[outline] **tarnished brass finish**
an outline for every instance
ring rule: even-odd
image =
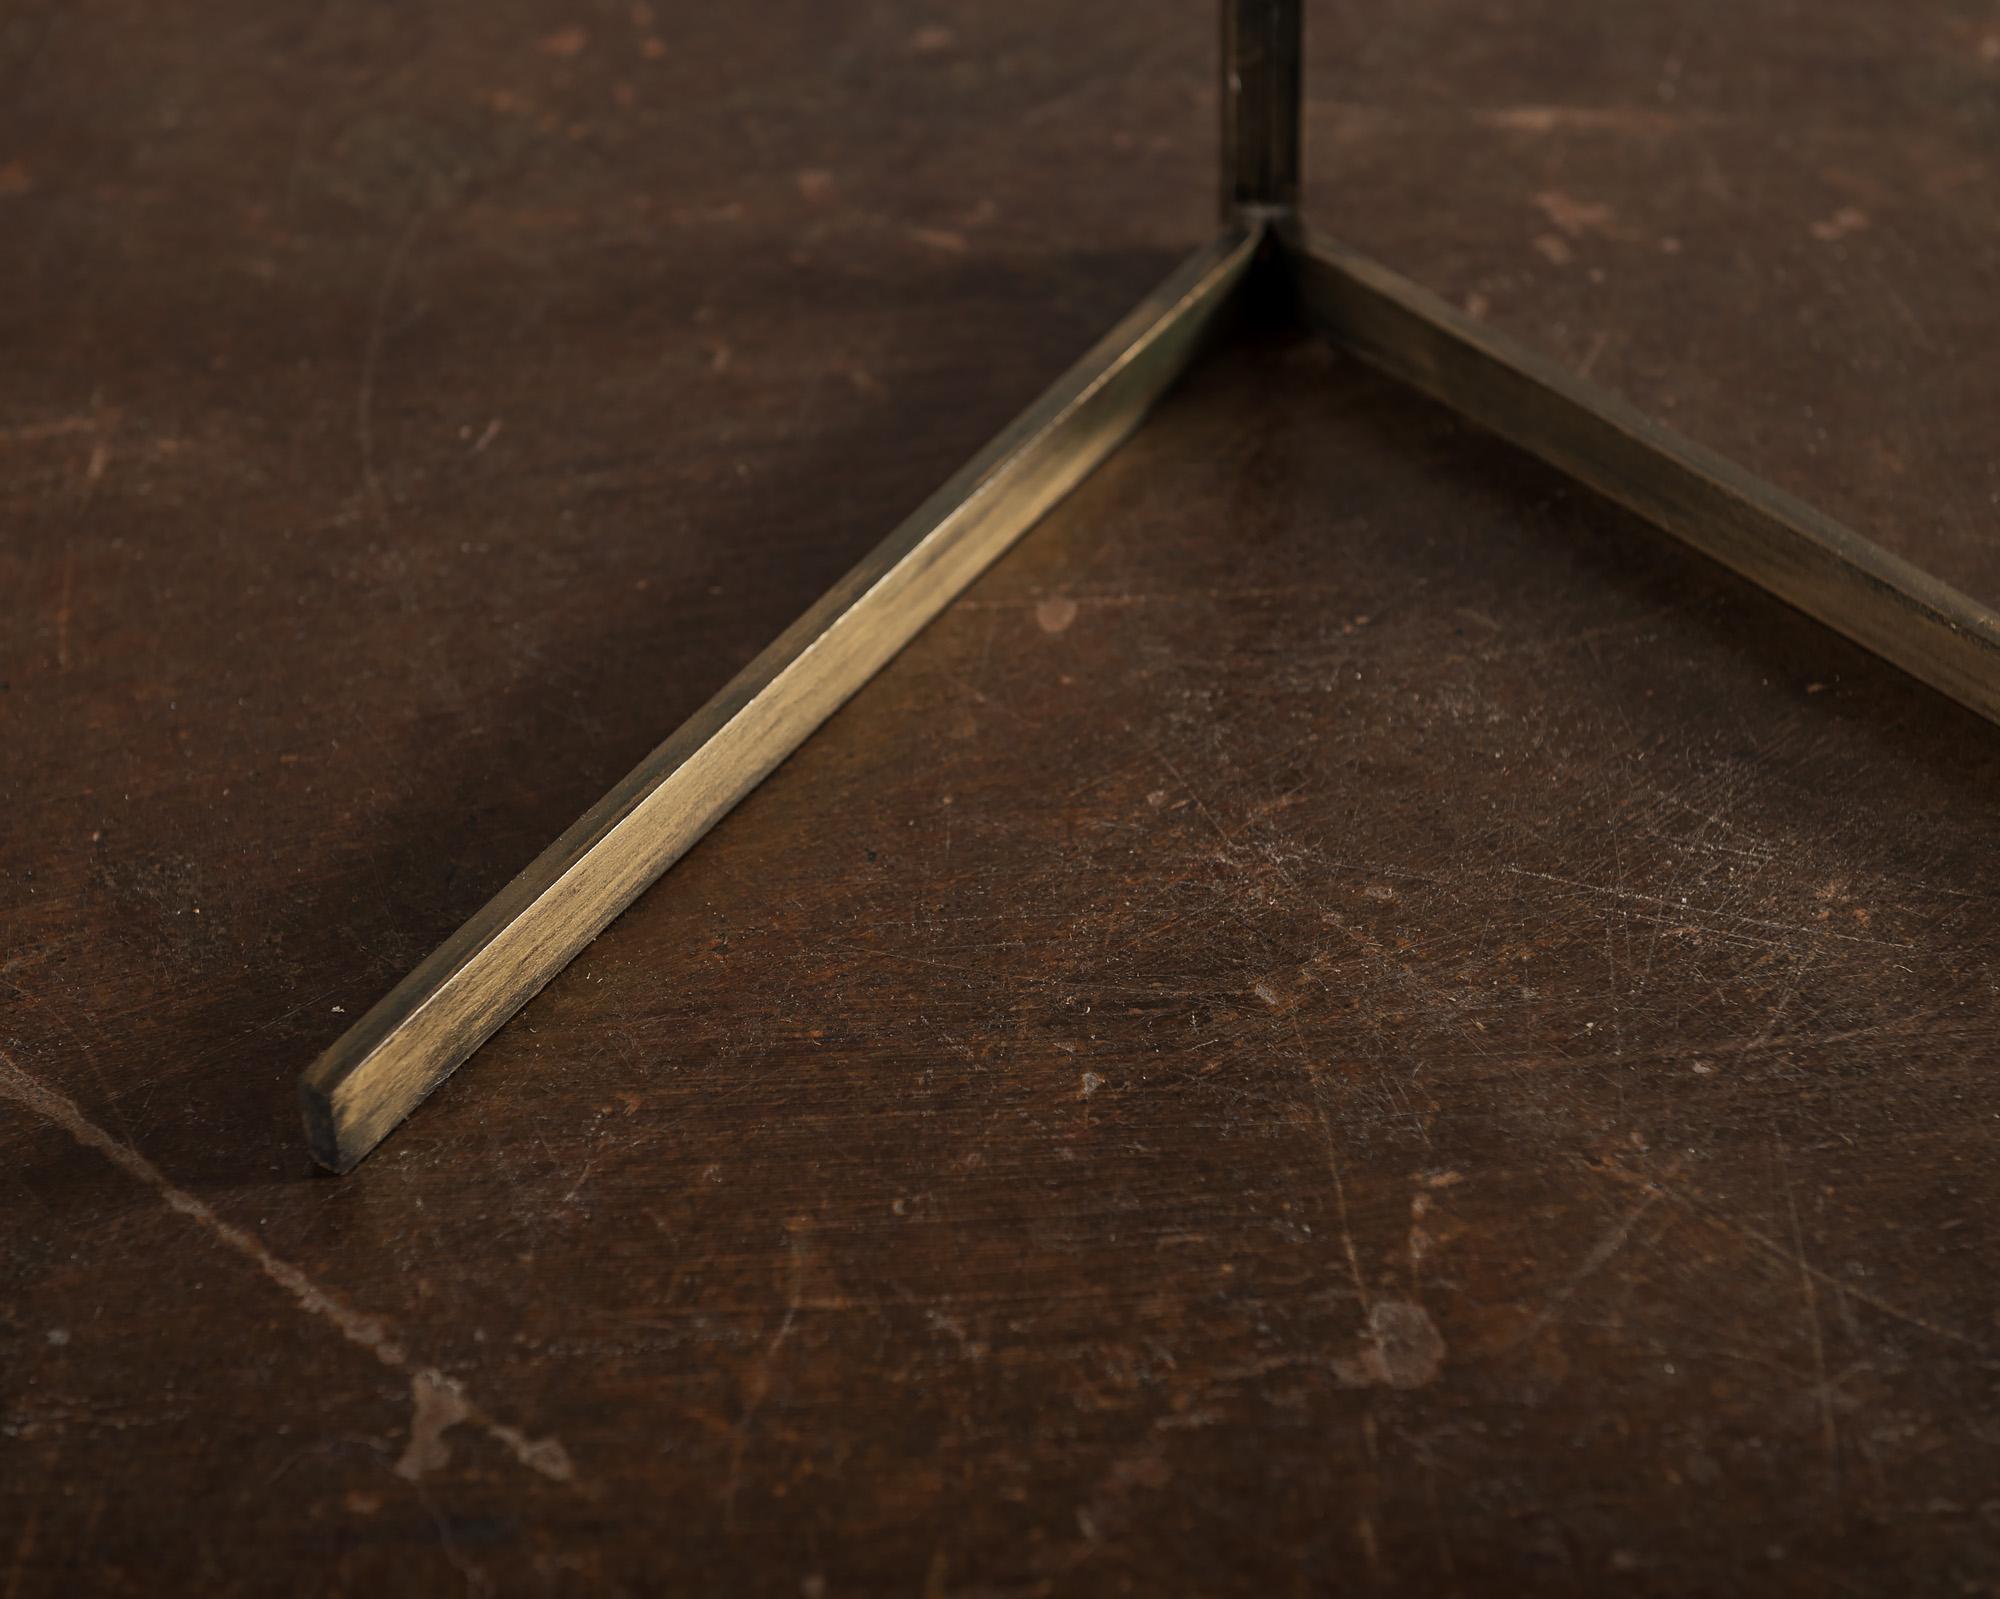
[[[1121,443],[1194,357],[1248,275],[1262,235],[1254,229],[1227,231],[1193,255],[1028,410],[927,501],[813,607],[336,1042],[303,1076],[300,1094],[314,1158],[337,1171],[350,1170],[463,1061],[982,572]]]
[[[1245,284],[1262,283],[1336,343],[1585,483],[1991,720],[2000,722],[2000,620],[1989,610],[1769,484],[1458,313],[1434,295],[1300,226],[1301,0],[1222,0],[1222,234],[1195,254],[1041,399],[322,1056],[300,1083],[312,1153],[335,1171],[349,1171],[429,1093],[993,561],[1122,442],[1185,367]],[[1279,266],[1251,271],[1268,254]]]
[[[1292,212],[1298,204],[1301,163],[1302,27],[1301,0],[1223,0],[1220,92],[1222,157],[1221,209],[1225,224],[1247,214],[1274,217]]]

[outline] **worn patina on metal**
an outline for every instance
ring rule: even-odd
[[[1049,391],[315,1062],[300,1082],[308,1139],[316,1160],[348,1172],[452,1072],[1000,555],[1118,448],[1247,294],[1298,315],[1338,346],[1540,458],[1988,719],[2000,724],[2000,615],[1790,495],[1471,319],[1386,268],[1308,229],[1298,219],[1302,115],[1302,0],[1221,0],[1221,234],[1198,250]]]

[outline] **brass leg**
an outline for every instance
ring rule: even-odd
[[[1571,375],[1555,363],[1473,322],[1433,294],[1303,226],[1288,226],[1280,233],[1280,253],[1305,318],[1332,341],[1563,471],[1976,712],[2000,723],[2000,619],[1994,612],[1729,460],[1646,417],[1621,399]]]
[[[350,1170],[472,1053],[983,571],[1123,442],[1193,358],[1245,280],[1262,241],[1262,229],[1230,229],[1196,252],[1025,413],[927,501],[809,611],[347,1032],[305,1073],[300,1086],[308,1140],[315,1159],[338,1172]]]

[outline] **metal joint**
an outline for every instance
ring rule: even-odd
[[[310,1146],[317,1159],[340,1172],[350,1168],[990,564],[1124,441],[1256,280],[1274,286],[1267,297],[1349,352],[1537,456],[1991,720],[2000,723],[2000,617],[1859,535],[1462,314],[1422,288],[1297,223],[1301,104],[1301,0],[1222,0],[1222,234],[1194,254],[1016,422],[323,1055],[300,1083]]]

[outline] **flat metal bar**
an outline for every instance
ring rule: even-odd
[[[1230,229],[1191,256],[1015,422],[929,499],[802,617],[337,1041],[300,1079],[307,1139],[315,1159],[336,1171],[349,1171],[434,1089],[983,571],[1121,444],[1194,356],[1244,281],[1261,242],[1261,229]]]
[[[1270,218],[1293,211],[1298,203],[1301,162],[1302,76],[1302,0],[1221,0],[1221,211],[1226,223],[1245,216]]]
[[[1722,456],[1645,417],[1636,408],[1459,313],[1440,298],[1338,243],[1294,223],[1279,230],[1280,252],[1306,319],[1332,341],[1574,477],[1989,720],[2000,722],[2000,615]]]

